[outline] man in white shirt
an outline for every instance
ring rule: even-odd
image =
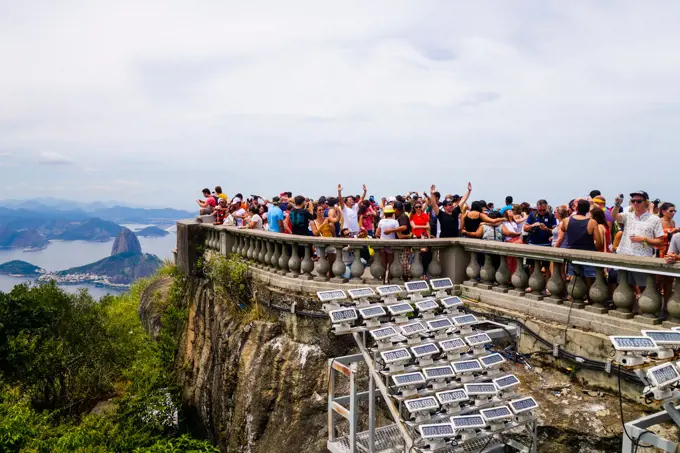
[[[650,257],[654,256],[654,247],[662,247],[664,240],[664,233],[660,217],[649,214],[649,197],[646,191],[637,191],[630,194],[633,211],[620,213],[623,198],[617,197],[611,213],[613,220],[624,224],[624,232],[616,252],[618,254],[634,256]],[[633,284],[642,287],[646,286],[646,275],[641,273],[631,273]]]
[[[342,195],[342,185],[338,183],[338,195],[339,205],[343,215],[344,223],[344,228],[348,229],[351,236],[356,237],[360,230],[360,227],[358,221],[358,214],[359,206],[365,198],[367,193],[367,189],[365,184],[362,186],[363,192],[359,202],[355,202],[354,197],[350,196],[345,199]]]

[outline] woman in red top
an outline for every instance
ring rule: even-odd
[[[361,204],[359,208],[358,215],[359,226],[364,229],[365,229],[369,237],[374,237],[374,220],[375,212],[372,207],[369,200],[364,200]]]
[[[421,202],[415,202],[414,209],[410,216],[410,221],[413,235],[417,238],[430,238],[430,221],[429,214],[423,211],[423,206]]]

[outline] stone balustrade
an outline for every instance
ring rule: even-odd
[[[430,277],[450,277],[455,284],[493,292],[497,297],[510,296],[564,305],[622,319],[634,318],[641,323],[656,325],[665,320],[668,325],[680,325],[680,279],[675,279],[675,291],[664,309],[662,296],[657,289],[657,276],[680,277],[680,265],[667,265],[661,259],[633,257],[610,254],[460,238],[421,240],[396,240],[329,238],[289,235],[182,221],[178,223],[178,265],[189,273],[193,268],[197,247],[203,244],[205,248],[226,256],[236,254],[252,262],[252,266],[280,275],[304,280],[327,281],[343,284],[347,283],[381,285],[385,270],[380,259],[380,249],[391,247],[395,256],[390,271],[393,283],[402,281],[402,254],[408,253],[410,262],[410,279],[418,279],[425,273],[420,249],[427,248],[432,258],[428,271]],[[647,286],[637,298],[628,280],[629,272],[645,273]],[[534,266],[530,274],[526,269],[527,260],[535,260],[548,265],[553,270],[548,280],[541,271],[541,266]],[[580,271],[585,265],[596,268],[596,276],[590,287]],[[619,275],[618,284],[608,285],[604,273],[617,268]],[[348,275],[342,256],[342,249],[354,252]],[[563,270],[571,264],[576,270],[576,276],[568,282],[563,278]],[[361,257],[361,250],[370,247],[375,251],[374,259],[364,262]],[[329,247],[337,249],[337,258],[331,266],[324,251]],[[613,308],[604,306],[607,300],[613,300]],[[514,272],[510,272],[510,263],[514,263]],[[319,258],[313,261],[313,250]]]

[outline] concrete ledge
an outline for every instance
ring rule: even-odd
[[[570,307],[566,305],[557,305],[546,300],[539,301],[507,294],[500,294],[496,292],[465,286],[463,292],[464,296],[501,309],[514,311],[525,317],[531,317],[546,321],[560,323],[563,327],[569,317],[570,328],[575,327],[588,332],[592,332],[602,335],[640,335],[641,330],[653,328],[660,329],[662,326],[635,319],[625,319],[607,314],[594,313],[586,310],[572,309],[570,314]]]

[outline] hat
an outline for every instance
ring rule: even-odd
[[[241,198],[237,197],[236,197],[232,200],[232,204],[240,203],[241,202]]]
[[[455,201],[457,201],[461,199],[461,196],[457,194],[456,194],[452,196],[452,200]]]
[[[327,203],[327,198],[325,196],[321,196],[318,200],[319,205],[320,204],[324,204]]]
[[[387,214],[391,214],[395,213],[395,212],[394,208],[390,205],[387,205],[383,210],[384,213]]]
[[[287,192],[282,192],[281,194],[280,192],[280,197],[287,196]]]
[[[397,210],[403,211],[403,203],[398,201],[396,201],[393,206],[394,206],[394,209]]]
[[[649,198],[647,192],[640,190],[641,191],[637,191],[630,193],[630,197],[632,197],[636,195],[638,195],[642,196],[644,200],[648,200]]]
[[[392,196],[388,197],[387,196],[387,201],[388,203],[395,202],[397,201],[396,197]]]
[[[279,203],[280,201],[280,197],[276,196],[275,195],[272,199],[272,203],[275,204]]]
[[[369,201],[373,202],[374,200],[375,202],[375,199],[373,195],[370,195],[369,197]]]
[[[606,199],[602,196],[601,195],[593,198],[593,202],[600,204],[606,204]]]
[[[451,205],[453,204],[452,200],[448,199],[444,199],[441,204],[443,205],[441,206],[446,206]]]

